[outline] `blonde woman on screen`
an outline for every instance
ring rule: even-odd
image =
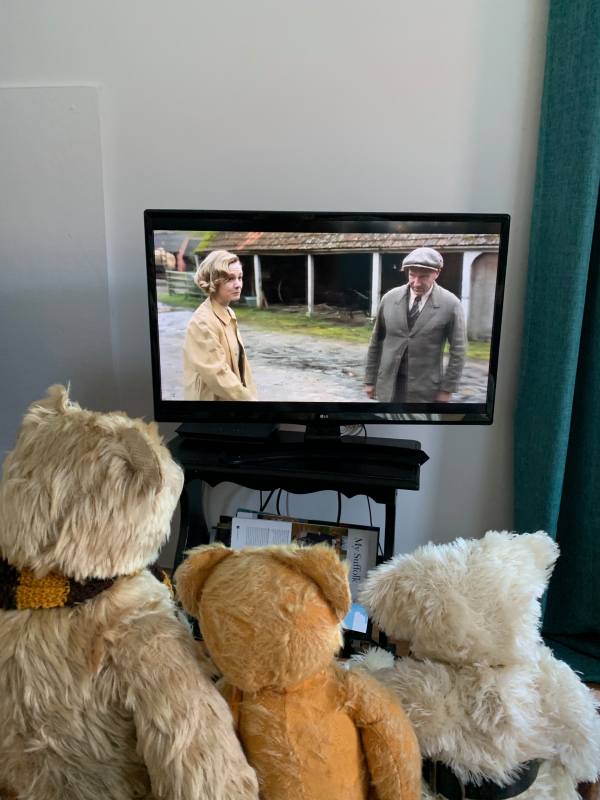
[[[209,296],[196,310],[187,326],[183,350],[184,372],[184,400],[239,401],[257,401],[256,388],[250,366],[239,333],[236,316],[229,304],[240,299],[243,280],[242,266],[237,256],[224,250],[217,250],[210,253],[200,264],[194,276],[195,284]]]

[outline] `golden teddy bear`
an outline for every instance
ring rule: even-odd
[[[256,777],[242,753],[227,706],[202,667],[189,628],[178,616],[169,588],[149,571],[168,535],[170,519],[182,487],[182,473],[160,441],[156,428],[118,413],[102,414],[87,411],[70,402],[63,386],[53,386],[44,400],[33,404],[26,414],[14,449],[5,460],[0,495],[0,796],[32,800],[248,800],[258,797]]]
[[[325,546],[299,548],[295,545],[231,550],[221,545],[209,545],[193,549],[175,574],[178,594],[186,611],[199,619],[202,634],[211,658],[224,677],[223,691],[231,706],[247,759],[257,769],[262,800],[416,800],[420,797],[421,762],[416,737],[400,705],[389,692],[367,676],[342,669],[332,661],[341,644],[341,622],[349,610],[350,596],[346,569],[332,549]]]

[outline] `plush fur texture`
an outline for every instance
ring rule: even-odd
[[[544,532],[519,535],[489,531],[481,540],[459,540],[447,545],[421,547],[413,555],[399,556],[370,572],[361,597],[373,618],[390,637],[410,641],[410,656],[393,662],[388,654],[372,651],[357,667],[367,670],[397,694],[414,726],[424,756],[445,762],[464,780],[491,779],[504,784],[516,775],[519,765],[531,759],[543,759],[536,781],[518,800],[576,800],[576,782],[595,779],[600,767],[600,719],[592,693],[566,664],[557,660],[543,644],[539,633],[540,603],[559,549]],[[423,797],[431,797],[425,784]]]
[[[199,619],[206,646],[225,679],[223,690],[230,703],[247,756],[259,775],[262,800],[405,800],[416,800],[420,795],[420,757],[413,730],[393,696],[367,676],[340,670],[332,661],[341,644],[340,623],[349,609],[350,597],[346,570],[332,549],[322,546],[303,548],[288,546],[232,551],[219,545],[193,549],[176,574],[176,586],[185,609]]]
[[[227,706],[207,676],[188,628],[178,616],[169,590],[144,568],[154,561],[169,532],[169,523],[182,486],[182,473],[162,444],[155,427],[118,413],[102,414],[86,411],[70,401],[64,387],[54,386],[44,400],[32,405],[25,417],[15,447],[6,460],[0,490],[0,554],[19,570],[28,569],[38,578],[55,572],[78,581],[119,576],[107,590],[74,607],[0,611],[0,788],[22,800],[198,800],[251,800],[258,797],[256,777],[243,756]]]

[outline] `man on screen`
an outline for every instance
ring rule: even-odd
[[[250,366],[238,329],[236,316],[229,304],[240,300],[243,281],[242,266],[237,256],[224,250],[218,250],[210,253],[200,264],[194,276],[195,283],[208,297],[195,311],[187,326],[183,351],[184,373],[184,400],[253,401],[257,399],[256,389]]]
[[[467,344],[464,317],[460,300],[453,294],[435,283],[444,264],[441,254],[433,248],[422,247],[414,250],[403,259],[402,268],[408,275],[408,283],[390,290],[381,300],[368,349],[365,385],[366,396],[383,402],[432,403],[449,401],[452,393],[457,390],[464,364]],[[443,352],[446,341],[449,345],[449,359],[444,371]]]

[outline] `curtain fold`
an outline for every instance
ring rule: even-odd
[[[600,215],[598,208],[600,177],[600,0],[552,0],[550,4],[546,65],[531,232],[521,368],[515,422],[515,528],[520,531],[546,529],[558,542],[562,553],[549,586],[544,619],[544,634],[557,655],[582,672],[586,680],[600,681]]]

